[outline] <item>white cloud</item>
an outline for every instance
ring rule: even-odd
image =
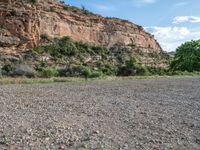
[[[148,32],[152,33],[161,45],[164,50],[167,51],[175,51],[175,49],[183,43],[190,40],[196,40],[200,38],[200,32],[198,31],[192,31],[186,27],[159,27],[155,26],[153,27],[145,27],[145,30]]]
[[[200,23],[200,17],[192,16],[178,16],[174,18],[172,23],[174,24],[178,24],[187,22],[194,23]]]

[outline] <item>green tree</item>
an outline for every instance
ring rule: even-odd
[[[170,65],[170,69],[173,71],[190,71],[188,72],[196,71],[200,71],[200,40],[196,40],[198,41],[190,41],[183,44],[179,47],[177,48],[174,60],[172,61]]]

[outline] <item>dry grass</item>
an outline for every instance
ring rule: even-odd
[[[26,77],[16,78],[7,77],[5,78],[1,78],[0,81],[0,85],[5,84],[27,84],[42,83],[47,83],[62,82],[81,82],[85,80],[82,78],[74,78],[70,77],[66,78],[24,78]]]
[[[107,76],[103,76],[105,77],[96,78],[85,80],[85,78],[72,77],[68,77],[60,78],[62,77],[45,78],[30,78],[22,77],[14,78],[10,77],[0,78],[0,85],[7,84],[26,84],[43,83],[47,83],[64,82],[75,82],[73,83],[80,82],[78,83],[83,82],[100,81],[109,81],[126,80],[147,80],[164,79],[171,79],[176,78],[183,77],[185,76],[135,76],[125,77]]]

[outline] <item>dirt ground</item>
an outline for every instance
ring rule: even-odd
[[[62,83],[40,84],[26,84],[4,85],[0,85],[0,150],[6,149],[17,150],[52,150],[56,149],[77,150],[171,150],[200,150],[200,78],[196,77],[185,77],[183,78],[151,80],[131,80],[109,81],[94,81],[82,83]]]

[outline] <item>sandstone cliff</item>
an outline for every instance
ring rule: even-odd
[[[60,38],[64,36],[69,36],[74,40],[86,42],[104,46],[110,48],[125,47],[139,53],[154,54],[162,55],[163,53],[162,49],[159,44],[152,35],[144,31],[142,27],[128,21],[114,18],[105,18],[99,15],[92,14],[86,11],[82,10],[53,1],[47,0],[38,0],[37,4],[30,0],[0,0],[0,50],[1,54],[4,53],[19,53],[26,50],[28,48],[32,48],[40,45],[40,39],[41,35],[47,35],[53,38]],[[150,62],[155,60],[141,59],[144,63],[152,63]]]

